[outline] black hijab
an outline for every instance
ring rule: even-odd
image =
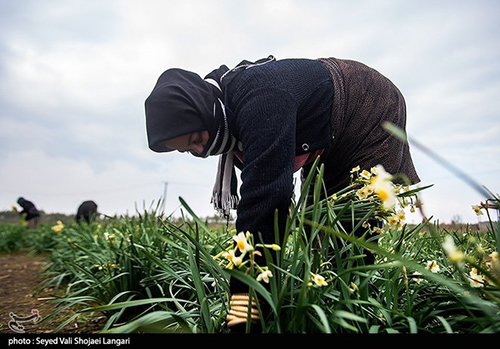
[[[147,135],[150,149],[156,152],[168,152],[173,150],[161,145],[161,142],[187,134],[205,130],[209,131],[209,140],[202,154],[194,156],[204,157],[211,155],[220,155],[217,176],[213,192],[212,201],[217,211],[229,218],[230,209],[236,209],[239,201],[237,193],[237,182],[233,162],[233,149],[237,147],[242,150],[240,145],[229,130],[224,101],[224,89],[241,70],[270,62],[276,59],[272,56],[253,62],[244,60],[230,71],[225,64],[214,70],[203,79],[194,73],[180,69],[169,69],[160,76],[153,90],[145,103]]]
[[[146,124],[149,148],[156,152],[168,152],[174,150],[160,145],[161,142],[195,132],[207,130],[211,136],[217,128],[217,124],[213,109],[217,98],[214,93],[214,88],[195,73],[175,68],[166,71],[160,76],[153,90],[145,102]]]

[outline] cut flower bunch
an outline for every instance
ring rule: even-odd
[[[377,165],[369,170],[360,170],[359,165],[351,170],[351,185],[340,192],[332,195],[323,200],[319,205],[325,204],[325,212],[329,210],[338,216],[338,221],[351,221],[353,212],[355,216],[353,223],[361,222],[363,228],[367,229],[370,234],[374,233],[379,234],[390,229],[401,229],[404,223],[405,217],[404,209],[410,206],[410,211],[414,213],[418,200],[415,193],[425,188],[411,190],[408,186],[393,183],[393,176],[385,171],[383,165]],[[267,265],[260,265],[254,261],[256,255],[262,257],[262,253],[255,247],[265,248],[280,252],[281,246],[277,244],[255,244],[254,235],[249,232],[244,233],[231,230],[233,236],[227,249],[214,257],[223,266],[228,269],[236,268],[247,275],[253,275],[257,281],[268,283],[273,274]],[[323,276],[316,274],[311,274],[314,281],[307,284],[312,285],[323,286],[327,284]],[[317,206],[313,205],[304,209],[304,218],[315,210]]]

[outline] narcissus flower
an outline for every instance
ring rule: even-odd
[[[483,211],[482,213],[481,208],[479,205],[473,205],[472,207],[474,211],[476,214],[476,215],[480,216],[478,215],[483,215]]]
[[[53,226],[52,226],[51,230],[55,233],[60,233],[62,232],[64,228],[64,224],[60,221],[57,221],[55,225]]]
[[[374,185],[374,190],[377,195],[382,202],[384,208],[386,209],[390,209],[394,207],[396,203],[396,197],[392,187],[391,188],[390,182],[384,183],[386,182],[381,182],[379,183]]]
[[[106,232],[103,235],[104,239],[109,242],[109,241],[113,241],[115,237],[115,235],[114,234],[110,234]]]
[[[224,252],[223,254],[223,258],[224,257],[231,262],[232,262],[235,257],[234,251],[232,250],[228,252]]]
[[[484,287],[484,277],[481,275],[477,274],[477,269],[473,267],[469,274],[469,282],[471,287],[476,288]]]
[[[383,165],[378,164],[380,165],[375,166],[372,171],[376,176],[375,176],[374,180],[380,180],[389,181],[392,179],[392,175],[386,171]]]
[[[402,210],[398,212],[398,216],[400,221],[404,221],[406,219],[405,214],[406,213]]]
[[[233,257],[232,262],[235,266],[239,266],[241,265],[243,261],[241,257]]]
[[[236,258],[234,250],[232,250],[228,252],[225,252],[221,255],[225,258],[230,262],[234,264]]]
[[[253,250],[253,246],[249,244],[245,235],[242,231],[238,235],[233,237],[234,241],[236,242],[236,246],[240,251],[241,253],[245,253]]]
[[[374,193],[374,189],[373,186],[369,185],[365,186],[365,189],[368,196]]]
[[[367,187],[365,186],[356,191],[356,195],[360,200],[367,198],[368,194]]]
[[[375,168],[377,175],[371,178],[371,184],[374,191],[382,202],[384,209],[390,209],[394,207],[396,203],[396,195],[393,184],[391,181],[392,175],[386,172],[382,165],[377,165]]]
[[[269,270],[265,270],[257,276],[256,280],[260,282],[260,281],[264,281],[265,283],[269,283],[269,278],[271,278],[273,276],[271,271]]]
[[[357,172],[361,169],[359,168],[361,167],[357,166],[353,168],[352,169],[350,172],[351,173]]]
[[[371,174],[369,171],[365,170],[363,170],[360,174],[361,177],[368,180],[369,178],[370,180]]]
[[[461,251],[456,248],[453,238],[449,235],[447,235],[442,245],[443,249],[444,249],[450,261],[454,263],[458,263],[462,261],[464,259],[464,255]]]
[[[491,269],[498,269],[500,266],[499,261],[498,252],[495,251],[490,254],[489,254],[487,259],[489,259],[486,263],[487,266]]]
[[[399,222],[399,216],[397,215],[393,215],[389,217],[388,221],[391,226],[397,226]]]
[[[434,273],[438,273],[440,271],[440,267],[439,266],[435,260],[431,260],[433,261],[428,261],[427,264],[426,269],[427,269]]]
[[[324,280],[326,279],[322,276],[318,274],[314,274],[313,277],[314,283],[318,286],[323,287],[321,286],[326,286],[329,284]]]

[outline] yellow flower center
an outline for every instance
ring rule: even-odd
[[[238,249],[241,251],[243,251],[245,248],[245,243],[242,241],[238,241],[237,244]]]
[[[383,203],[385,201],[388,199],[389,195],[387,191],[383,189],[382,189],[377,192],[377,193],[381,201],[382,199]]]

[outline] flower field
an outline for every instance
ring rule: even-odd
[[[352,185],[333,195],[322,197],[322,167],[310,175],[302,192],[291,207],[284,238],[271,245],[262,244],[258,236],[226,227],[214,228],[199,218],[181,198],[183,216],[180,223],[151,209],[130,217],[114,218],[83,225],[67,222],[41,226],[29,232],[21,225],[3,225],[0,235],[0,248],[4,253],[24,247],[47,256],[43,282],[38,289],[52,289],[57,311],[44,317],[44,322],[71,307],[79,310],[54,328],[54,332],[64,332],[67,325],[77,317],[95,313],[104,314],[107,320],[101,331],[109,333],[178,333],[227,333],[227,315],[229,311],[229,279],[236,278],[248,285],[251,293],[255,294],[260,314],[256,322],[264,333],[500,333],[500,300],[499,225],[491,220],[487,232],[447,231],[425,218],[421,224],[412,226],[405,223],[405,210],[419,210],[418,190],[394,183],[395,179],[380,167],[369,170],[352,169]],[[497,195],[491,202],[479,204],[475,209],[478,214],[488,215],[487,205],[499,209],[499,199]],[[374,263],[367,262],[367,256],[372,256]]]

